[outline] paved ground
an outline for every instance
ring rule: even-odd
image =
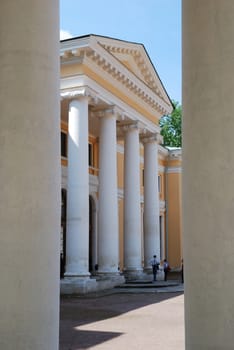
[[[138,288],[132,289],[124,288],[120,288],[98,294],[81,297],[67,297],[61,299],[60,344],[60,350],[79,350],[84,349],[107,350],[174,350],[184,350],[184,315],[183,308],[184,302],[183,297],[182,286],[172,286],[163,288]]]

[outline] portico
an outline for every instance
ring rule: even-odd
[[[104,279],[111,286],[122,283],[125,279],[147,278],[145,272],[149,271],[149,261],[156,252],[160,257],[159,224],[158,161],[158,151],[157,144],[161,142],[158,121],[162,114],[170,113],[172,105],[162,85],[151,66],[142,45],[128,43],[119,40],[91,35],[61,42],[61,120],[67,124],[68,136],[67,185],[68,204],[67,209],[67,235],[65,277],[61,284],[62,293],[71,292],[74,283],[74,291],[85,292],[98,289]],[[97,198],[96,218],[97,222],[94,244],[97,252],[91,271],[89,271],[89,220],[88,200],[92,188]],[[89,164],[88,153],[88,142],[91,142],[91,148],[97,150],[92,154],[97,164]],[[123,202],[123,223],[120,218],[119,205]],[[90,182],[91,178],[96,180],[95,190]],[[131,68],[120,61],[122,60],[131,62]],[[144,227],[142,220],[142,203],[144,207]],[[144,165],[144,179],[141,173]],[[62,167],[64,175],[66,169]],[[142,161],[145,157],[145,166]],[[143,85],[142,79],[146,79]],[[81,282],[82,288],[78,287]]]

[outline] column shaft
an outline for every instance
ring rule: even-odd
[[[99,162],[99,216],[98,245],[99,256],[98,260],[99,268],[99,272],[104,273],[114,273],[118,272],[119,253],[118,222],[118,209],[117,186],[117,160],[116,137],[116,116],[110,113],[100,118],[100,132],[99,155],[100,153]]]
[[[150,261],[152,259],[153,255],[157,255],[157,258],[160,259],[160,241],[159,218],[159,203],[158,180],[158,147],[156,141],[150,142],[144,142],[144,254],[145,268],[151,268]]]
[[[88,161],[88,99],[86,96],[70,102],[68,129],[68,173],[67,196],[67,229],[66,252],[66,269],[65,276],[88,276],[89,274],[88,270],[89,226],[89,184]]]
[[[0,1],[0,30],[1,34],[0,47],[0,104],[1,108],[0,125],[0,182],[1,186],[0,219],[1,224],[0,263],[1,286],[0,291],[0,312],[2,316],[0,322],[0,348],[6,350],[45,349],[58,350],[59,310],[59,243],[60,221],[60,156],[59,137],[60,133],[59,94],[59,4],[57,0],[45,1],[26,0],[17,2]]]
[[[125,135],[124,156],[124,263],[126,272],[138,273],[138,271],[142,271],[142,266],[141,259],[142,261],[141,242],[141,219],[140,196],[140,169],[139,146],[139,129],[133,127],[128,129]]]
[[[234,327],[233,308],[233,299],[234,281],[233,277],[234,263],[234,237],[233,233],[234,221],[234,194],[233,185],[234,163],[233,140],[234,120],[233,116],[234,104],[234,59],[234,46],[233,42],[234,24],[234,1],[206,0],[183,0],[183,160],[183,222],[184,244],[185,289],[186,350],[229,349],[233,348],[233,331]]]

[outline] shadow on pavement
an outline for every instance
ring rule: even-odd
[[[126,293],[122,294],[114,293],[115,294],[104,295],[97,297],[93,296],[65,297],[61,297],[60,310],[60,350],[76,350],[87,349],[98,344],[105,342],[121,335],[123,333],[79,330],[79,327],[87,324],[96,322],[119,316],[124,313],[167,300],[183,294],[184,293],[154,293],[150,294],[142,293],[138,294]]]

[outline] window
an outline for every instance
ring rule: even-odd
[[[67,134],[65,132],[61,132],[61,156],[63,157],[67,157]]]
[[[89,143],[88,148],[89,163],[89,166],[93,166],[94,162],[93,161],[93,144]]]

